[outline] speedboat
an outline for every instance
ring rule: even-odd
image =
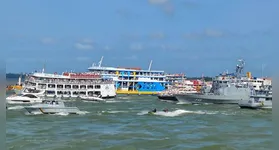
[[[95,96],[80,96],[80,99],[86,101],[105,101],[105,100],[99,97]]]
[[[27,106],[23,107],[30,113],[34,113],[33,114],[37,113],[48,114],[63,113],[76,114],[81,111],[76,107],[67,107],[65,106],[63,101],[53,100],[45,100],[40,104],[35,104],[31,106]]]
[[[272,109],[272,90],[259,90],[261,91],[256,91],[256,94],[252,95],[251,96],[248,100],[244,100],[240,101],[239,102],[238,104],[240,108],[244,108],[257,109]]]
[[[42,98],[38,95],[30,94],[14,94],[16,95],[12,95],[6,98],[6,102],[9,104],[23,104],[36,103],[40,103],[42,102]]]
[[[239,105],[240,108],[244,108],[257,109],[272,109],[272,101],[256,101],[256,100],[252,98],[253,99],[248,100],[244,100],[240,101],[238,105]]]

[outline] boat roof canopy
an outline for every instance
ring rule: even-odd
[[[156,70],[137,70],[140,68],[124,68],[110,67],[106,67],[92,66],[93,67],[89,67],[88,70],[92,71],[97,70],[112,71],[128,71],[143,72],[149,72],[160,73],[164,73],[164,71]]]

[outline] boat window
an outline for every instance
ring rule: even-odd
[[[24,96],[24,97],[35,98],[37,98],[35,95],[27,94],[25,95]]]

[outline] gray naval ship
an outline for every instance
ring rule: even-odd
[[[201,93],[195,94],[177,94],[175,95],[179,102],[181,102],[191,104],[207,103],[222,104],[238,104],[240,100],[245,100],[249,99],[251,94],[253,90],[253,86],[249,84],[248,79],[247,77],[243,76],[244,62],[243,60],[238,60],[240,64],[237,64],[235,73],[227,74],[229,73],[224,73],[217,76],[213,79],[212,88],[208,90],[207,88],[203,86],[201,90]]]

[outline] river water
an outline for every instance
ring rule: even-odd
[[[57,114],[53,115],[32,115],[27,113],[21,105],[9,105],[6,118],[6,144],[8,149],[12,149],[28,150],[32,149],[36,150],[40,149],[47,150],[92,150],[96,149],[119,150],[147,149],[152,150],[158,149],[163,150],[171,150],[202,149],[206,150],[231,149],[243,150],[247,149],[256,150],[261,149],[266,150],[272,148],[272,111],[254,110],[241,109],[236,105],[197,105],[175,104],[158,100],[156,96],[124,96],[109,100],[105,103],[84,102],[77,100],[68,100],[70,105],[76,106],[83,112],[78,115]],[[157,108],[158,113],[153,115],[148,114],[148,111]],[[170,112],[166,113],[162,112],[163,108],[168,108]]]

